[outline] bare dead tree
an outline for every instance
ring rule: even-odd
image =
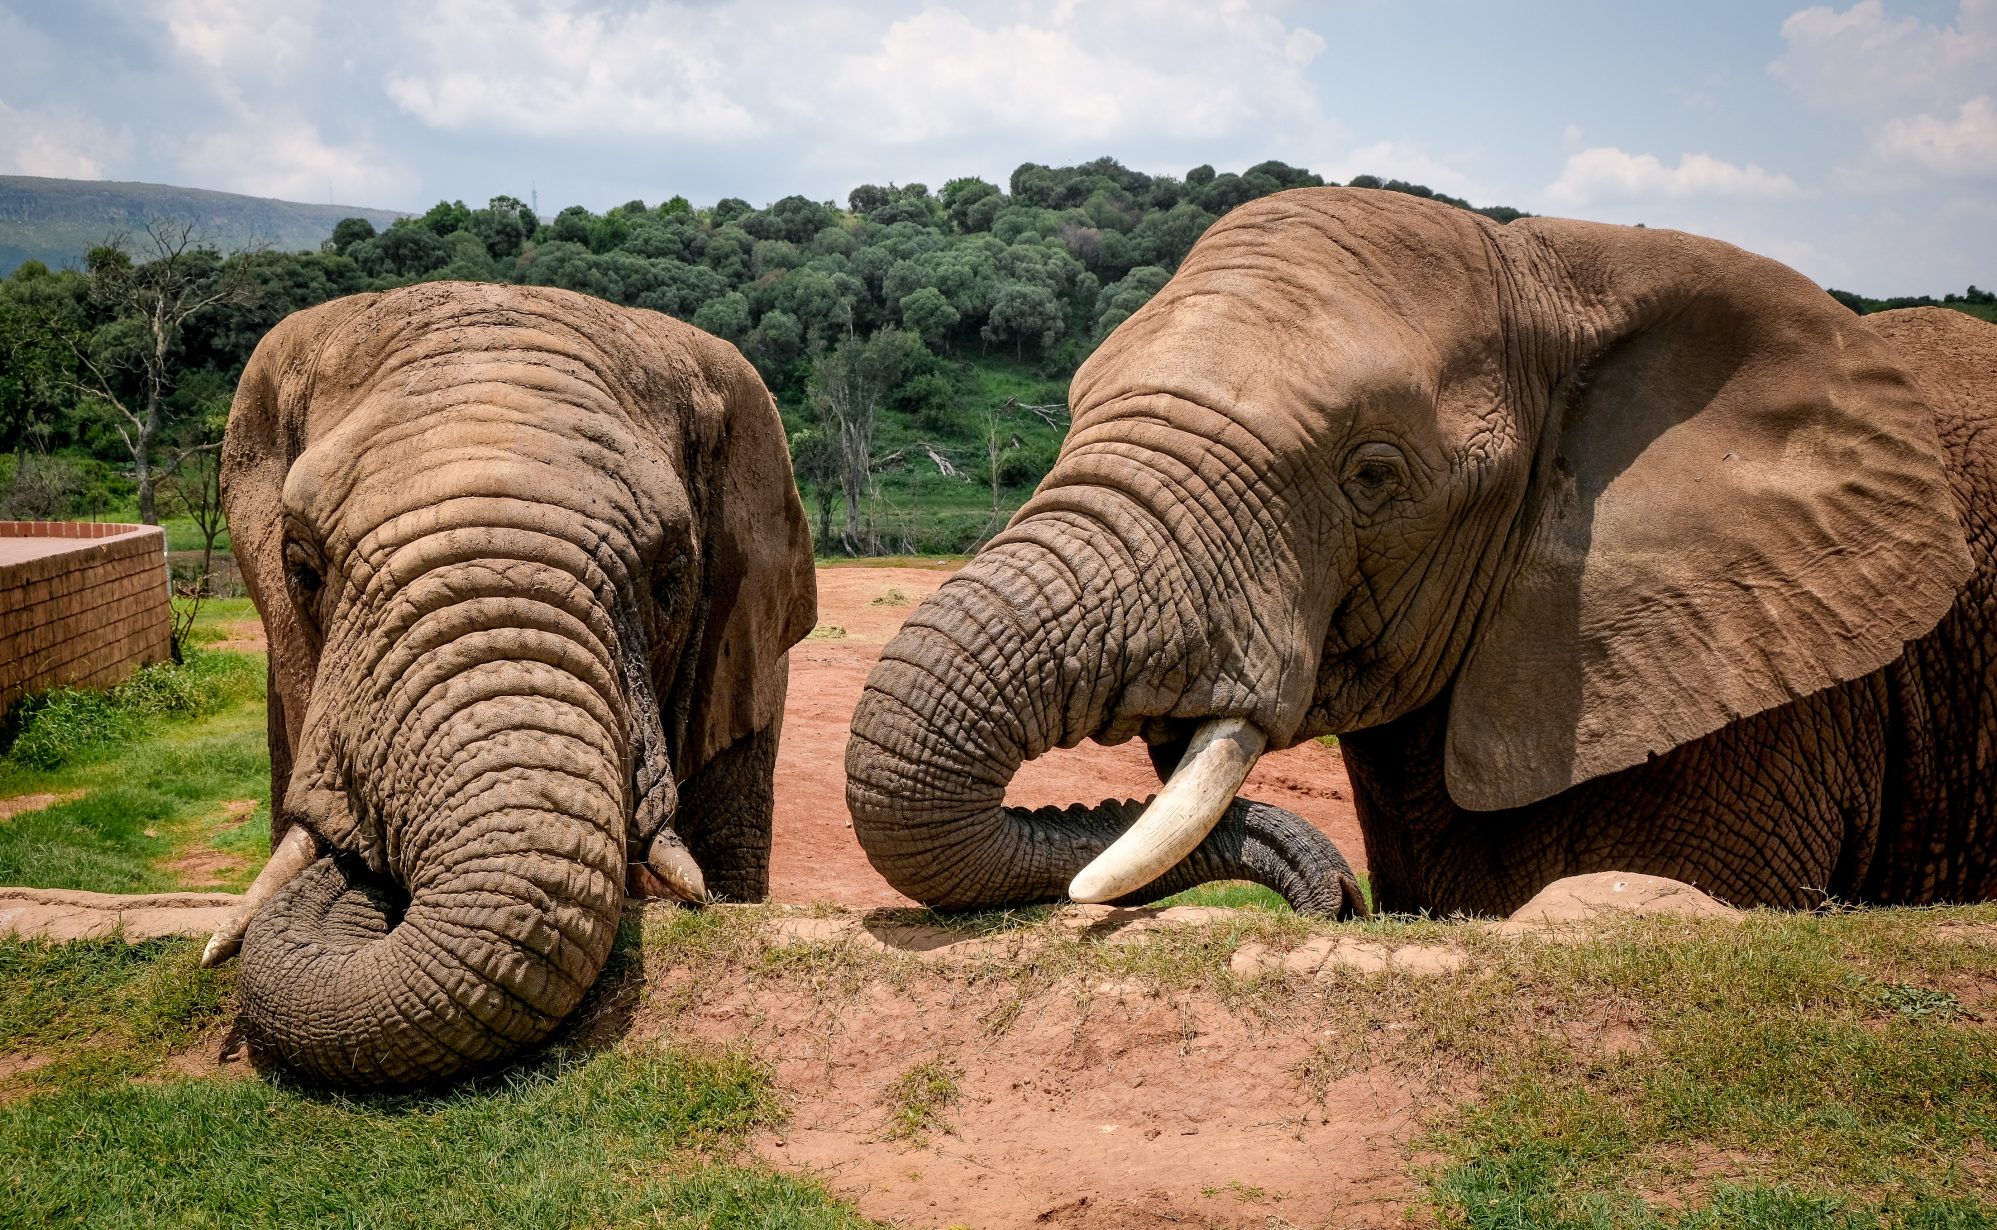
[[[137,332],[129,347],[95,347],[91,338],[68,332],[64,333],[84,376],[67,382],[75,391],[109,408],[108,418],[133,458],[141,522],[158,524],[156,487],[162,468],[156,463],[167,399],[174,388],[177,346],[185,326],[195,316],[219,305],[251,303],[257,292],[248,262],[238,261],[212,270],[206,257],[214,251],[192,222],[153,218],[144,225],[139,239],[120,234],[107,241],[91,269],[92,295]]]
[[[1025,445],[1009,424],[1020,414],[1030,414],[1049,426],[1065,429],[1068,423],[1067,406],[1060,404],[1037,405],[1018,402],[1017,397],[1009,397],[997,407],[987,407],[982,417],[981,432],[985,448],[991,507],[989,519],[978,541],[987,540],[1001,528],[1005,519],[1002,503],[1002,466],[1007,457]]]
[[[170,501],[194,522],[202,534],[204,542],[201,572],[194,585],[199,593],[206,595],[210,590],[215,544],[226,524],[221,501],[219,440],[183,447],[174,456],[160,486]]]
[[[845,522],[840,544],[849,555],[870,553],[874,544],[862,530],[861,511],[877,461],[873,453],[873,440],[878,418],[878,403],[882,391],[875,364],[868,361],[864,343],[849,334],[832,352],[814,366],[809,391],[811,403],[830,440],[844,502]]]

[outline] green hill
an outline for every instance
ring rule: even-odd
[[[85,252],[113,234],[135,230],[152,218],[190,220],[214,246],[226,252],[256,245],[283,251],[316,250],[341,218],[359,216],[385,228],[403,213],[341,205],[304,204],[208,190],[136,182],[92,181],[0,175],[0,276],[33,258],[55,268],[80,265]]]

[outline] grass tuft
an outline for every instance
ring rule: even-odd
[[[963,1072],[955,1063],[942,1059],[933,1059],[911,1066],[883,1092],[882,1103],[888,1112],[884,1135],[889,1139],[908,1141],[918,1146],[925,1145],[931,1132],[953,1133],[944,1113],[962,1097],[959,1082]]]

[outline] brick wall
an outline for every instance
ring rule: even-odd
[[[141,663],[166,659],[170,652],[171,618],[163,533],[158,527],[68,522],[0,522],[0,712],[24,694],[63,684],[106,686],[123,681]]]

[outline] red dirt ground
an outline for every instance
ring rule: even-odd
[[[820,633],[791,650],[788,701],[776,775],[776,811],[771,890],[772,901],[867,906],[911,904],[875,873],[853,837],[844,800],[844,759],[850,718],[881,649],[921,600],[938,589],[953,567],[834,567],[817,569]],[[1335,750],[1313,742],[1265,756],[1248,778],[1242,795],[1293,811],[1329,835],[1357,870],[1364,870],[1363,847],[1343,765]],[[1095,802],[1106,797],[1144,798],[1159,785],[1141,743],[1134,740],[1112,748],[1089,743],[1051,753],[1024,766],[1007,793],[1008,803],[1031,807]]]
[[[1386,1068],[1358,1065],[1313,1091],[1303,1074],[1314,1055],[1321,1023],[1275,1023],[1230,1010],[1201,994],[1161,996],[1120,984],[1054,989],[1021,1006],[1002,980],[967,981],[943,968],[896,988],[878,984],[823,998],[778,994],[733,971],[661,970],[650,1001],[677,1011],[649,1011],[633,1033],[750,1045],[773,1069],[791,1111],[788,1123],[754,1141],[764,1162],[817,1175],[867,1216],[909,1228],[1136,1230],[1175,1225],[1210,1230],[1382,1230],[1404,1224],[1401,1209],[1416,1190],[1406,1154],[1423,1101],[1436,1095]],[[894,1139],[889,1120],[894,1084],[913,1065],[933,1061],[953,1075],[960,1097],[940,1111],[941,1124],[916,1139]]]

